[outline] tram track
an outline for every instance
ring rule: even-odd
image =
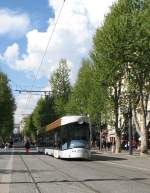
[[[22,154],[21,156],[20,154],[20,158],[22,162],[23,162],[26,169],[28,173],[31,178],[32,182],[31,183],[35,186],[36,192],[37,193],[42,193],[39,187],[37,182],[35,180],[30,169],[29,168],[27,164],[23,158]],[[27,183],[28,183],[28,182],[27,181]]]
[[[57,167],[57,166],[50,162],[49,161],[47,158],[45,161],[45,156],[42,157],[38,155],[30,155],[33,156],[35,160],[37,160],[36,159],[40,161],[42,165],[45,165],[51,167],[53,171],[59,172],[61,176],[61,174],[65,177],[70,179],[52,180],[54,179],[44,181],[42,180],[41,180],[37,182],[36,179],[33,174],[33,170],[29,168],[27,163],[25,159],[21,155],[20,157],[24,164],[27,170],[27,171],[31,177],[32,181],[31,183],[34,184],[35,187],[37,191],[37,193],[42,193],[40,189],[40,184],[45,184],[66,183],[72,183],[76,182],[84,187],[90,191],[96,193],[100,193],[102,192],[98,190],[91,186],[87,184],[88,180],[80,180],[77,178],[69,174],[67,173],[69,172],[62,171],[62,169]],[[140,178],[139,179],[135,177],[131,178],[127,176],[121,175],[117,175],[117,178],[114,178],[114,180],[118,179],[124,181],[134,181],[134,182],[142,185],[143,184],[149,186],[150,186],[150,184],[146,182],[140,181],[143,179],[143,180],[147,178],[145,173],[143,173],[145,176],[145,178]],[[80,165],[86,169],[86,167],[92,168],[91,169],[96,171],[97,169],[97,167],[96,167],[99,163],[95,162],[94,161],[94,165],[90,165],[84,162],[84,164]],[[113,174],[111,172],[107,171],[102,168],[98,169],[102,172],[109,174]],[[109,165],[106,165],[108,164],[102,163],[101,164],[105,166],[105,167]],[[120,167],[115,166],[116,167],[119,169],[124,169]],[[133,174],[135,171],[136,170],[132,170]],[[58,160],[56,159],[56,161],[60,161]],[[126,169],[129,170],[129,168]],[[76,166],[76,163],[75,164]],[[113,179],[112,180],[113,182]]]
[[[115,162],[112,161],[105,163],[104,162],[100,164],[106,167],[111,166],[114,168],[122,170],[122,174],[125,168],[127,172],[128,171],[136,174],[137,176],[137,169],[139,172],[141,177],[141,173],[142,174],[146,177],[144,178],[149,177],[149,171],[146,171],[144,168],[144,171],[140,169],[135,167],[131,167],[130,165],[119,164],[115,164]],[[126,180],[132,180],[132,179],[132,178],[127,177],[118,175],[119,178],[125,177]],[[96,169],[94,166],[90,166],[91,169],[96,170],[97,170],[97,166]],[[95,166],[99,165],[100,163],[94,161]],[[142,182],[142,183],[140,182],[142,184],[149,185],[150,187],[150,183],[146,183]],[[111,172],[108,172],[106,173],[111,174],[112,170]],[[103,170],[103,172],[106,172],[106,171],[107,170]],[[87,165],[86,162],[84,165],[88,166]],[[135,181],[136,183],[140,183],[138,182],[137,182]],[[133,179],[133,181],[134,179],[133,177]]]
[[[131,167],[125,167],[125,165],[120,164],[116,164],[116,166],[114,162],[109,162],[109,165],[108,163],[102,163],[100,164],[106,167],[108,167],[108,164],[109,166],[111,165],[117,169],[123,170],[122,171],[123,174],[125,168],[127,169],[125,170],[131,172],[131,168],[132,169],[132,173],[136,173],[137,175],[137,171],[133,166],[133,170]],[[139,184],[139,182],[137,177],[133,178],[130,178],[122,175],[118,175],[118,179],[121,179],[125,181],[133,181],[138,184]],[[87,163],[83,163],[85,164],[81,166],[84,167],[86,167],[84,168],[88,167],[92,169],[93,170],[97,171],[98,167],[95,168],[96,165],[97,167],[100,163],[95,162],[96,160],[91,161],[94,162],[95,166],[87,165]],[[148,172],[147,170],[148,174],[141,170],[139,170],[140,174],[142,174],[146,177],[143,178],[144,180],[147,176],[149,179],[149,170]],[[150,186],[150,183],[141,182],[140,180],[140,183],[146,185]],[[102,168],[100,168],[100,172],[102,172],[106,173],[106,170]],[[107,170],[107,174],[110,174],[111,176],[112,172],[113,171],[108,172]],[[142,178],[138,178],[140,179],[142,179]],[[137,178],[137,182],[136,180]]]
[[[62,173],[65,176],[72,179],[73,180],[69,180],[53,181],[54,180],[50,181],[39,181],[37,182],[32,174],[32,170],[30,170],[22,155],[20,155],[20,158],[22,162],[23,162],[25,167],[27,171],[27,172],[31,178],[32,181],[31,182],[27,182],[27,184],[34,184],[35,188],[37,193],[44,193],[40,190],[40,186],[39,188],[38,184],[46,184],[50,183],[49,184],[58,182],[61,183],[67,182],[70,183],[76,182],[87,188],[89,190],[95,193],[100,193],[102,192],[98,191],[90,186],[86,184],[85,183],[80,181],[76,178],[75,178],[67,173],[62,171],[52,164],[51,164],[45,160],[44,160],[40,158],[36,155],[37,156],[33,155],[31,155],[35,158],[34,159],[36,158],[45,164],[53,168],[55,169],[53,170],[60,172],[58,173]]]
[[[38,159],[39,159],[44,162],[44,163],[53,167],[58,171],[61,172],[68,177],[72,178],[75,181],[80,183],[85,186],[89,188],[91,190],[96,192],[93,193],[101,193],[101,192],[94,189],[89,186],[83,182],[79,181],[78,179],[73,177],[67,173],[64,172],[59,169],[55,166],[51,164],[45,160],[42,159],[38,157]],[[133,178],[135,177],[131,178],[121,175],[118,175],[118,179],[121,179],[123,181],[133,181],[138,184],[139,184],[139,181],[137,177]],[[83,164],[82,167],[88,167],[92,169],[93,170],[97,171],[97,168],[87,165],[88,164],[84,162],[84,166]],[[145,185],[150,186],[150,183],[141,182],[140,180],[141,185],[142,184]],[[110,174],[111,176],[112,172],[109,172],[107,171],[107,174]],[[107,164],[103,163],[102,164],[102,165],[107,166],[108,166]],[[118,168],[122,170],[123,170],[123,168],[115,166]],[[100,163],[94,162],[95,165],[97,165]],[[149,177],[149,175],[144,173],[144,175]],[[126,170],[130,171],[132,170],[128,168]],[[133,170],[131,171],[135,173],[137,171]],[[103,170],[104,174],[105,172],[106,174],[106,170]],[[146,177],[144,178],[143,179],[147,178]],[[140,179],[142,179],[142,178],[138,178]]]
[[[45,160],[44,160],[40,158],[36,155],[36,158],[47,165],[54,168],[55,170],[61,173],[67,177],[73,179],[71,180],[64,180],[60,182],[75,182],[76,182],[87,188],[89,190],[95,193],[100,193],[102,192],[98,191],[92,187],[88,185],[84,182],[80,181],[76,178],[71,175],[70,175],[67,173],[59,169],[55,166],[52,164],[51,164]],[[57,181],[59,182],[61,181]]]

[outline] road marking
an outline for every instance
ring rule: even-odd
[[[9,183],[11,182],[11,172],[7,174],[4,174],[1,179],[0,189],[0,193],[9,193],[10,189],[10,184]],[[12,170],[13,162],[13,151],[15,150],[12,150],[12,153],[9,160],[7,165],[6,168],[3,169],[10,171]],[[7,183],[9,184],[5,184],[6,183]]]

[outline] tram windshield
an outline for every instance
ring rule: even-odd
[[[77,123],[73,123],[63,126],[62,127],[61,133],[62,139],[62,149],[65,150],[63,149],[76,148],[89,148],[89,139],[90,137],[89,124],[85,122],[81,124]]]
[[[74,148],[89,148],[89,144],[88,141],[84,140],[71,140],[69,144],[69,147],[67,147],[71,149]]]

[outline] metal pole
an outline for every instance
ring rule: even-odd
[[[90,145],[91,147],[92,135],[92,128],[90,116],[88,116],[89,120],[90,133]]]
[[[100,143],[99,150],[102,151],[102,136],[101,127],[100,129]]]
[[[129,155],[132,155],[133,154],[132,143],[132,112],[131,105],[131,101],[129,101],[129,126],[128,130],[129,140]]]
[[[102,151],[102,136],[101,123],[101,112],[100,114],[100,118],[99,116],[100,121],[99,128],[100,126],[99,130],[100,132],[99,145],[99,150]]]
[[[89,135],[90,140],[89,138],[90,142],[89,140],[90,147],[91,149],[92,145],[91,143],[92,139],[92,128],[90,116],[88,113],[87,115],[89,123],[90,137]]]

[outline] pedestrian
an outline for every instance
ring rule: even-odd
[[[5,145],[2,141],[1,148],[2,149],[4,149]]]
[[[107,144],[105,139],[103,139],[102,147],[103,147],[106,152],[106,150]]]
[[[108,140],[106,143],[107,149],[109,152],[111,145],[111,144]]]
[[[6,141],[4,148],[6,150],[8,150],[8,143]]]
[[[30,143],[28,139],[25,144],[26,153],[28,154],[29,152],[30,147]]]

